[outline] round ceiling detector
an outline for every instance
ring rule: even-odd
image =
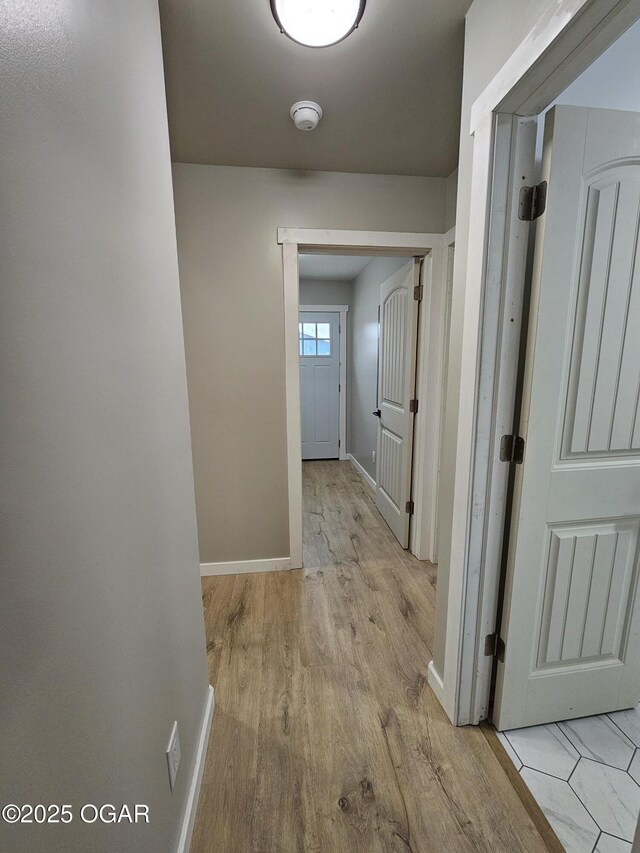
[[[358,27],[365,10],[366,0],[270,0],[272,13],[281,31],[293,40],[303,45],[313,47],[323,47],[335,44],[343,40]]]
[[[299,130],[306,131],[311,131],[315,129],[322,117],[323,113],[322,109],[317,103],[310,101],[301,101],[294,104],[290,110],[290,115],[295,125]]]

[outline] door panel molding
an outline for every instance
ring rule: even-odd
[[[548,670],[596,664],[607,661],[623,663],[626,650],[624,642],[632,609],[628,594],[636,579],[640,518],[630,519],[604,519],[586,524],[550,525],[549,530],[546,567],[542,574],[543,598],[538,630],[537,656],[531,675]]]
[[[640,398],[638,392],[633,399],[622,393],[632,383],[640,390],[637,367],[640,360],[640,289],[637,281],[640,274],[640,166],[633,164],[620,165],[615,162],[585,183],[583,204],[578,226],[584,230],[584,249],[580,258],[573,326],[573,349],[567,390],[561,459],[607,457],[632,454],[640,448]],[[617,359],[602,357],[616,351]]]

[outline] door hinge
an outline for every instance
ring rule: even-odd
[[[338,387],[339,393],[341,392],[341,385],[340,383]]]
[[[410,500],[406,502],[405,509],[406,513],[411,514],[411,516],[414,512],[414,500]]]
[[[418,399],[414,398],[409,401],[409,409],[410,413],[414,413],[414,414],[418,412]]]
[[[548,186],[546,181],[544,181],[535,186],[525,186],[521,188],[519,200],[519,219],[523,221],[533,221],[539,217],[545,212]]]
[[[515,434],[511,434],[502,436],[500,448],[500,461],[509,463],[514,462],[517,464],[522,464],[524,459],[525,441],[523,437]]]
[[[503,663],[505,659],[505,644],[501,637],[496,633],[486,635],[485,639],[484,654],[486,656],[496,657]]]
[[[340,449],[341,445],[341,441],[339,438],[338,442],[338,446]]]
[[[423,298],[423,291],[424,289],[422,284],[414,285],[414,300],[420,302]]]

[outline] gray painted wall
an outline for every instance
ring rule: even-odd
[[[337,281],[306,279],[300,279],[299,299],[300,305],[350,305],[352,296],[352,285],[351,281]]]
[[[352,308],[350,312],[350,331],[351,343],[349,411],[349,451],[370,475],[376,481],[376,465],[372,460],[372,451],[376,450],[378,421],[372,414],[376,406],[378,339],[378,309],[380,298],[380,285],[403,265],[407,263],[407,259],[382,257],[371,261],[354,280]]]
[[[212,562],[284,557],[289,554],[282,262],[275,235],[279,226],[344,229],[442,232],[444,223],[446,179],[387,176],[174,164],[174,185],[193,450],[201,562]]]
[[[0,364],[0,502],[3,512],[0,533],[0,655],[2,769],[0,803],[71,803],[77,816],[70,825],[0,825],[2,851],[91,851],[165,853],[175,850],[207,691],[186,386],[160,33],[156,0],[11,0],[3,5],[0,51],[2,55],[0,182]],[[146,803],[151,808],[149,826],[82,824],[77,811],[85,803]],[[173,720],[178,719],[183,758],[174,792],[169,789],[165,752]]]
[[[446,185],[445,218],[445,232],[447,232],[455,226],[456,220],[456,203],[458,176],[458,171],[457,169],[447,178]]]

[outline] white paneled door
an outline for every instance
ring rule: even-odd
[[[410,501],[414,410],[411,404],[415,389],[417,327],[419,302],[415,291],[420,281],[420,260],[413,259],[381,285],[380,306],[380,328],[378,382],[378,408],[375,414],[379,417],[376,474],[376,506],[404,549],[409,543]]]
[[[501,730],[632,707],[640,702],[640,598],[638,594],[640,507],[640,114],[558,106],[546,116],[542,178],[548,182],[547,208],[538,224],[520,433],[526,440],[524,463],[517,466],[501,636],[505,643],[504,662],[499,661],[493,719]]]
[[[336,312],[299,312],[299,340],[301,407],[302,456],[304,460],[339,458],[340,342],[340,314]]]

